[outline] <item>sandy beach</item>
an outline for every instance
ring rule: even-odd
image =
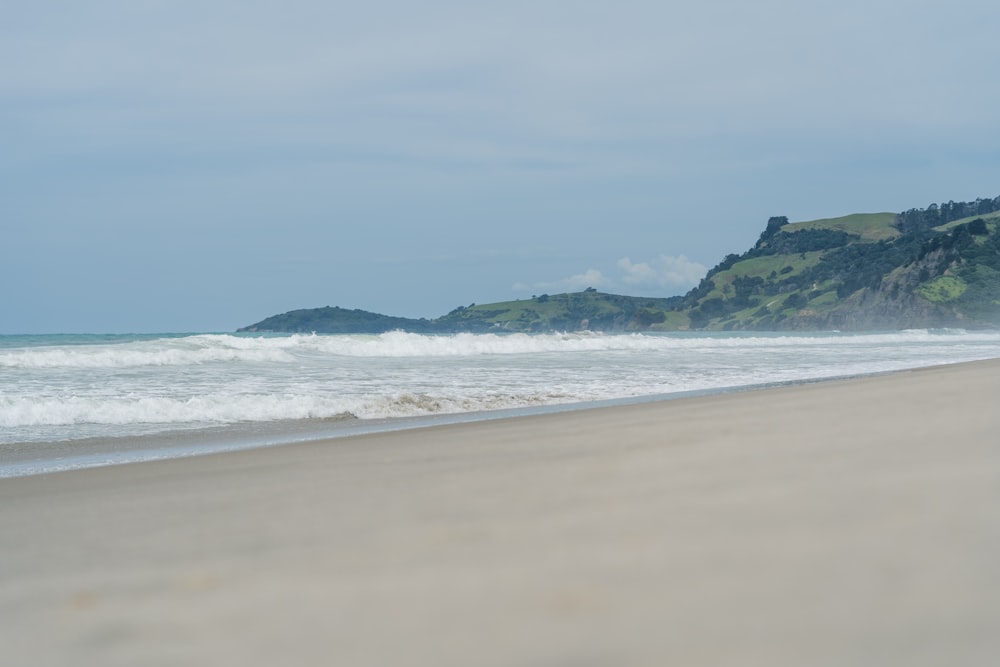
[[[1000,652],[1000,360],[696,398],[462,424],[223,454],[0,480],[0,638],[5,664],[18,665],[612,665],[988,665]]]

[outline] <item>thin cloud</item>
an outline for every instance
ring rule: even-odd
[[[563,279],[554,281],[529,283],[520,282],[513,284],[513,291],[524,292],[533,290],[544,291],[577,291],[592,287],[607,287],[610,283],[600,270],[591,268],[581,273],[573,275]]]
[[[644,262],[633,262],[627,257],[620,258],[615,264],[622,274],[618,277],[610,277],[600,270],[592,268],[556,281],[520,282],[513,284],[513,291],[520,292],[579,291],[589,287],[625,291],[629,289],[650,290],[675,290],[689,288],[697,284],[708,271],[705,266],[682,255],[675,256],[661,255],[651,260]]]
[[[689,287],[697,284],[707,272],[707,268],[700,263],[690,260],[684,255],[674,256],[662,255],[649,262],[634,263],[627,257],[621,258],[617,263],[618,268],[623,272],[622,280],[626,285],[651,287]]]

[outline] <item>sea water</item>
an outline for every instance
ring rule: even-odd
[[[361,425],[387,429],[401,420],[436,415],[491,415],[558,406],[813,380],[1000,357],[1000,332],[910,330],[878,333],[720,333],[610,334],[592,333],[423,335],[400,332],[371,335],[306,335],[212,334],[0,336],[0,476],[191,453],[211,440],[226,441],[226,448],[290,441],[312,435],[356,432]],[[128,457],[110,455],[125,442],[132,442]],[[177,447],[184,433],[199,434],[188,447]]]

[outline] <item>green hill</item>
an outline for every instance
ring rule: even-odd
[[[398,318],[360,310],[349,310],[333,307],[297,310],[271,317],[239,330],[252,332],[333,333],[380,333],[393,330],[404,330],[419,333],[573,331],[587,329],[607,331],[646,330],[652,328],[677,329],[687,326],[687,319],[675,309],[682,297],[660,298],[633,297],[602,293],[590,289],[577,293],[538,296],[530,299],[479,305],[462,306],[435,320]]]
[[[777,330],[790,329],[836,329],[851,330],[929,327],[994,327],[1000,324],[1000,197],[993,199],[915,209],[899,214],[859,214],[839,218],[789,224],[785,218],[772,218],[755,246],[741,255],[730,255],[708,273],[702,283],[683,298],[682,310],[687,313],[692,328]]]
[[[896,214],[892,213],[873,213],[871,214],[854,214],[836,218],[824,219],[804,222],[792,223],[782,228],[784,233],[793,233],[799,231],[815,229],[828,229],[856,235],[863,241],[876,241],[892,239],[898,237],[901,233],[894,225]]]
[[[447,315],[434,321],[435,325],[446,331],[470,331],[474,332],[501,331],[531,332],[584,330],[619,331],[631,331],[655,328],[681,328],[687,321],[677,310],[681,297],[663,298],[634,297],[610,294],[588,289],[582,292],[540,296],[527,300],[521,300],[457,308]]]
[[[651,298],[607,294],[590,289],[578,293],[543,295],[530,299],[460,307],[437,319],[410,319],[331,307],[294,311],[266,319],[241,330],[334,333],[377,333],[397,329],[423,333],[480,332],[529,332],[582,330],[620,331],[701,329],[712,330],[858,330],[945,327],[1000,327],[1000,197],[889,213],[855,214],[842,217],[791,223],[784,217],[771,217],[755,246],[739,255],[731,254],[707,273],[699,285],[681,297]]]
[[[437,330],[426,320],[388,316],[357,309],[352,310],[327,306],[322,308],[296,310],[267,318],[255,324],[239,329],[240,332],[268,332],[348,334],[357,333],[381,333],[394,330],[404,330],[423,333],[430,333]]]

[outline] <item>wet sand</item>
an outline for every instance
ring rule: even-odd
[[[0,642],[6,664],[59,665],[251,664],[398,665],[992,665],[1000,646],[1000,360],[869,377],[669,401],[461,424],[198,457],[0,480]]]

